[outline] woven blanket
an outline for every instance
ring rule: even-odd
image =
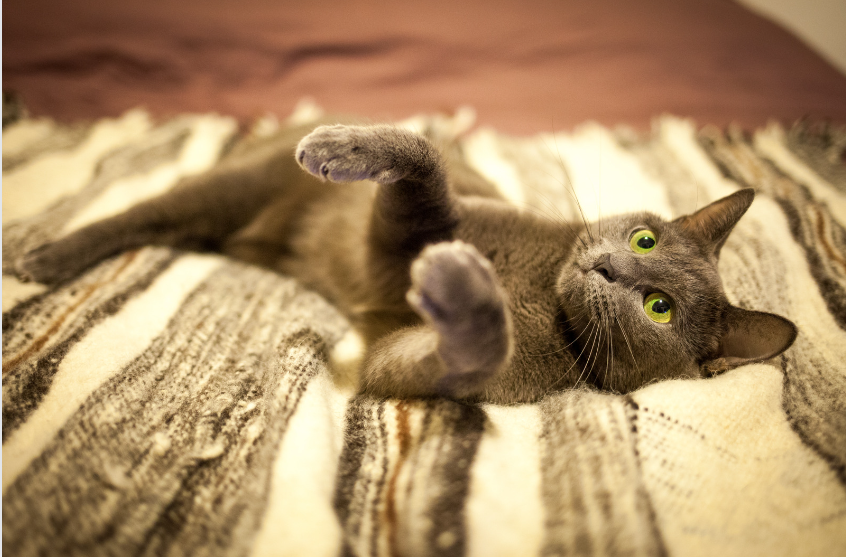
[[[843,162],[846,130],[803,124],[787,130],[775,124],[752,133],[706,128],[675,117],[660,117],[648,135],[587,124],[571,132],[519,138],[469,126],[469,115],[420,117],[406,124],[453,134],[468,161],[522,209],[577,219],[571,186],[590,219],[643,208],[673,218],[743,187],[755,187],[759,195],[722,250],[720,269],[729,300],[742,307],[784,314],[800,328],[796,345],[772,362],[741,367],[714,378],[657,382],[625,396],[581,388],[551,394],[538,403],[512,406],[462,404],[446,400],[378,400],[356,395],[351,377],[361,348],[347,321],[331,305],[290,278],[214,255],[150,247],[119,255],[54,289],[16,280],[13,261],[25,251],[167,190],[182,177],[206,170],[233,145],[278,127],[271,118],[242,133],[231,118],[195,114],[155,123],[141,110],[117,118],[66,127],[47,120],[22,120],[3,131],[3,549],[10,555],[505,555],[846,555],[846,169]]]

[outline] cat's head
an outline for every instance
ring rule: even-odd
[[[635,213],[602,220],[600,237],[597,226],[583,234],[572,259],[562,271],[557,286],[568,321],[571,325],[583,379],[605,389],[627,392],[653,380],[680,377],[695,377],[774,357],[788,348],[796,338],[797,330],[793,322],[773,314],[747,310],[732,305],[725,296],[717,269],[719,252],[733,227],[748,208],[754,197],[753,189],[744,189],[711,204],[692,214],[668,221],[649,213]]]

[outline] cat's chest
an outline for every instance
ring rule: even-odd
[[[550,226],[545,222],[513,210],[483,204],[465,212],[455,238],[474,245],[493,265],[500,283],[508,293],[510,306],[517,325],[522,321],[537,327],[541,322],[550,328],[558,312],[559,304],[555,288],[558,273],[567,260],[571,251],[570,246],[557,227]]]

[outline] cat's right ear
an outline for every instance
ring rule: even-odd
[[[712,373],[724,371],[741,365],[763,361],[779,355],[789,348],[795,340],[798,333],[796,326],[789,320],[774,314],[743,309],[735,306],[729,306],[724,317],[724,331],[718,350],[704,367]]]
[[[750,206],[755,196],[755,191],[751,188],[745,188],[712,203],[690,215],[683,216],[673,221],[683,229],[698,239],[702,243],[712,248],[714,257],[718,257],[720,250],[733,228]]]

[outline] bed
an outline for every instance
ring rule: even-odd
[[[846,77],[781,28],[728,1],[425,3],[239,2],[64,3],[14,0],[4,3],[4,93],[3,180],[3,550],[16,555],[837,555],[846,547],[846,364]],[[759,195],[722,250],[720,268],[728,298],[737,305],[789,316],[801,331],[794,347],[773,361],[742,367],[709,379],[660,382],[623,396],[582,387],[552,394],[537,403],[511,406],[461,404],[447,400],[380,400],[355,394],[354,372],[361,345],[336,308],[292,279],[216,256],[152,246],[120,255],[53,289],[17,280],[14,263],[27,250],[167,190],[182,178],[209,168],[236,145],[327,112],[393,122],[455,141],[469,162],[516,205],[576,214],[567,179],[590,215],[609,215],[645,206],[666,216],[681,215],[742,187],[755,187]]]

